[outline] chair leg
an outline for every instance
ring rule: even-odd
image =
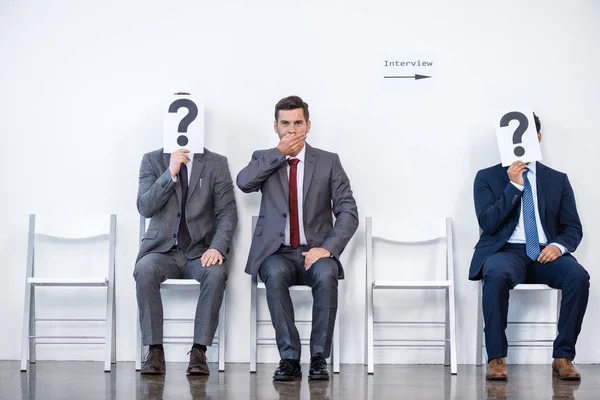
[[[340,350],[339,318],[339,313],[340,309],[338,307],[338,312],[336,315],[336,320],[334,329],[334,333],[333,346],[334,346],[333,353],[333,373],[340,373],[340,353],[339,348]]]
[[[371,284],[368,291],[367,324],[367,364],[368,374],[374,374],[374,334],[373,330],[374,326],[373,322],[374,314],[374,302],[373,298],[374,292],[373,287]]]
[[[105,342],[105,355],[104,372],[110,372],[111,368],[112,355],[113,351],[113,330],[114,316],[113,312],[114,291],[114,281],[110,280],[107,285],[106,313],[106,319]]]
[[[445,331],[444,354],[444,365],[449,367],[450,363],[450,316],[449,318],[450,310],[450,288],[448,287],[445,291]]]
[[[454,284],[448,289],[449,295],[449,310],[450,342],[450,367],[452,376],[457,374],[457,361],[456,338],[456,326],[455,301]]]
[[[226,325],[226,316],[225,312],[226,308],[226,299],[224,295],[219,315],[219,337],[218,342],[219,364],[219,371],[224,373],[225,369],[225,343],[226,331],[225,327]]]
[[[558,336],[558,323],[560,316],[560,311],[562,299],[562,291],[559,289],[557,289],[557,304],[556,323],[556,332]]]
[[[476,330],[476,351],[475,355],[476,359],[475,362],[476,366],[481,366],[483,358],[483,331],[484,327],[482,305],[482,283],[480,282],[478,286],[477,312],[477,316],[476,321],[477,321]]]
[[[250,328],[250,372],[255,373],[257,369],[257,333],[258,325],[257,321],[258,317],[257,310],[257,278],[253,277],[251,285],[251,297],[250,301],[251,305]]]
[[[29,352],[29,359],[30,363],[36,363],[36,338],[35,340],[36,332],[36,286],[31,284],[31,296],[30,309],[31,307],[30,316],[29,328],[30,342],[29,347],[30,351]]]
[[[21,363],[20,370],[24,372],[27,371],[27,365],[29,360],[30,346],[30,342],[29,338],[30,332],[30,320],[31,306],[30,306],[32,298],[33,285],[27,283],[26,285],[24,303],[23,325],[22,330],[22,338],[21,359]]]
[[[112,333],[111,348],[111,363],[114,364],[116,363],[116,293],[114,287],[113,288],[113,292],[112,317],[112,330],[111,335]]]
[[[141,370],[141,364],[143,356],[144,348],[142,341],[141,328],[140,329],[139,316],[139,309],[136,314],[137,318],[136,319],[136,340],[137,344],[136,349],[135,368],[136,372]]]

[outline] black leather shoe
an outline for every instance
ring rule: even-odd
[[[165,365],[164,350],[157,348],[151,348],[148,352],[145,360],[141,368],[141,374],[154,375],[161,375],[165,373]]]
[[[279,364],[279,367],[275,371],[273,376],[273,380],[278,381],[289,381],[294,380],[302,375],[299,360],[287,359],[282,359]]]
[[[314,356],[316,357],[311,357],[309,373],[308,380],[329,380],[329,374],[326,361],[325,359],[319,356]]]
[[[207,363],[205,351],[197,348],[192,348],[188,354],[190,354],[190,361],[186,373],[189,375],[209,375],[210,373]]]

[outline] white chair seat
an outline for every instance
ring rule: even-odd
[[[200,283],[194,279],[168,279],[160,284],[161,289],[175,288],[186,289],[184,288],[195,289],[199,289]]]
[[[544,284],[517,284],[513,290],[556,290]]]
[[[27,283],[34,285],[41,286],[78,286],[82,287],[95,286],[108,286],[108,279],[104,277],[90,278],[57,278],[33,277],[27,279]]]
[[[289,288],[289,290],[294,291],[310,291],[313,289],[309,286],[303,285],[294,285]],[[266,290],[266,287],[264,283],[260,281],[258,281],[257,286],[258,289],[261,289]]]
[[[373,283],[373,288],[382,289],[445,289],[453,286],[453,282],[445,280],[435,281],[398,281],[378,280],[374,280]]]

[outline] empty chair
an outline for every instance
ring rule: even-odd
[[[414,220],[410,222],[395,222],[386,221],[374,225],[371,217],[366,217],[366,224],[366,322],[365,357],[369,375],[374,373],[374,359],[373,355],[375,346],[414,347],[439,347],[445,349],[445,365],[450,365],[451,374],[457,374],[455,320],[454,273],[452,223],[451,218],[435,220]],[[440,280],[420,280],[414,281],[392,280],[374,280],[373,245],[373,238],[381,239],[404,245],[423,244],[442,240],[445,248],[444,279]],[[441,322],[403,321],[374,321],[374,295],[376,291],[385,290],[430,290],[437,289],[445,291],[445,321]],[[379,323],[394,324],[445,325],[445,339],[414,339],[380,340],[374,339],[374,325]],[[405,342],[440,342],[444,344],[433,344],[427,345],[409,344]]]
[[[47,344],[105,344],[104,370],[109,372],[116,356],[115,335],[115,259],[116,229],[116,215],[83,217],[63,216],[52,218],[40,217],[36,225],[36,214],[30,214],[29,219],[29,232],[27,256],[26,280],[21,357],[21,371],[26,371],[28,362],[36,362],[36,345]],[[63,277],[60,269],[53,265],[51,269],[55,276],[36,276],[36,242],[43,239],[54,244],[78,245],[103,240],[107,240],[108,265],[104,275],[95,277],[86,276],[87,265],[82,265],[74,276]],[[44,318],[36,316],[36,288],[41,286],[49,288],[84,287],[100,287],[106,289],[106,309],[105,318]],[[43,335],[36,335],[36,322],[98,322],[105,321],[105,332],[104,336],[80,335],[75,336]],[[81,301],[74,298],[74,302]]]

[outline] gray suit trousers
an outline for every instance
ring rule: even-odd
[[[267,293],[267,301],[276,335],[276,341],[281,359],[300,359],[301,351],[301,344],[299,334],[294,322],[294,310],[288,287],[295,285],[306,285],[311,286],[313,295],[312,326],[310,341],[310,349],[311,357],[320,356],[327,359],[330,355],[338,303],[338,263],[332,258],[323,258],[319,260],[307,271],[304,266],[304,258],[301,253],[309,250],[307,246],[301,246],[296,249],[282,245],[276,253],[266,258],[259,270],[259,276],[265,284]]]
[[[154,345],[163,343],[163,310],[160,289],[160,284],[168,279],[194,279],[200,282],[200,293],[195,315],[194,334],[194,343],[211,346],[218,325],[219,313],[223,298],[226,285],[227,275],[225,264],[206,268],[202,267],[200,257],[189,261],[182,250],[173,249],[166,253],[150,253],[143,256],[135,265],[134,274],[142,335],[143,345]]]

